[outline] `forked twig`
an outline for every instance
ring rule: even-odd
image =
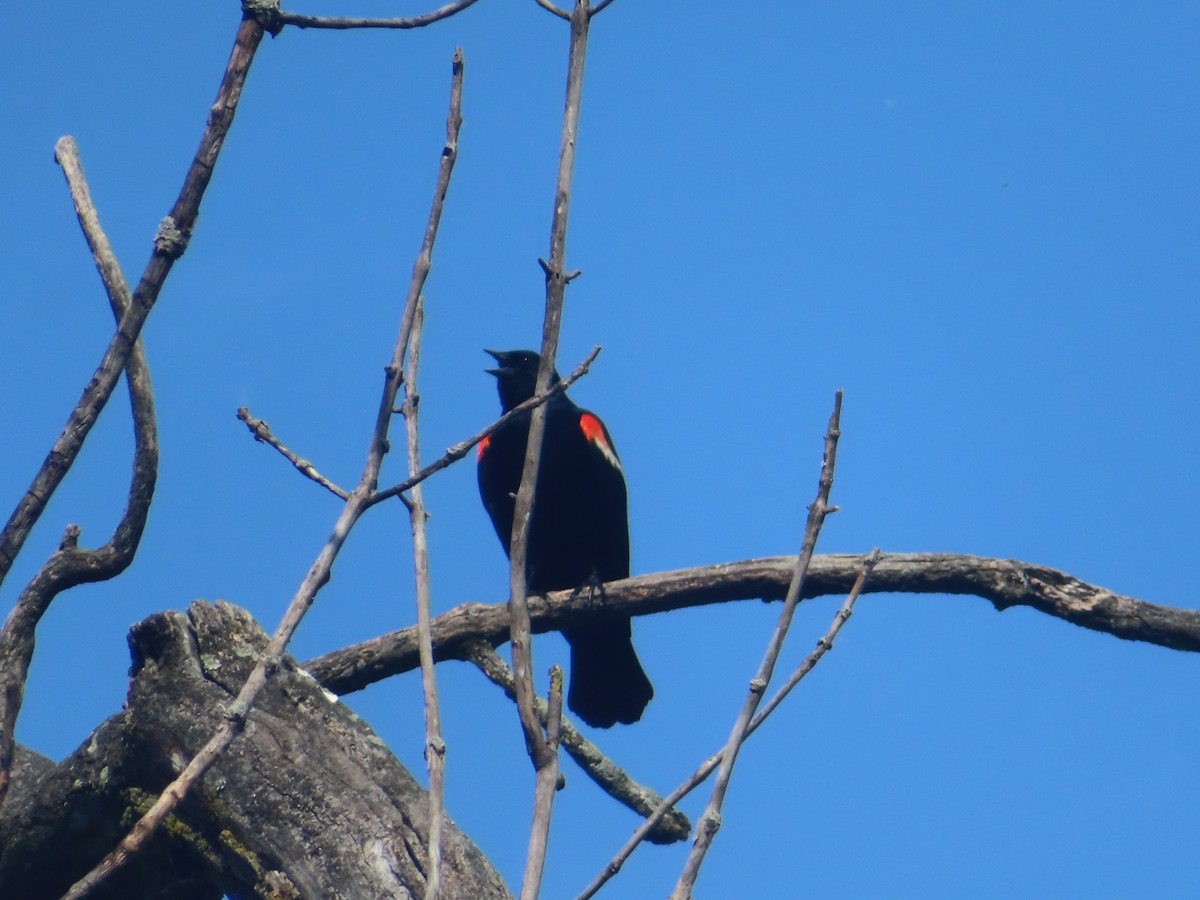
[[[661,806],[663,798],[655,792],[637,783],[621,768],[575,728],[570,719],[563,715],[561,727],[561,745],[591,779],[607,794],[640,815],[649,816]],[[492,646],[484,641],[472,641],[465,649],[465,656],[491,681],[503,690],[510,699],[515,701],[515,685],[512,671]],[[668,844],[686,839],[690,831],[690,824],[686,816],[677,810],[666,808],[659,816],[654,826],[649,829],[645,838],[655,843]],[[540,721],[546,722],[547,706],[545,699],[535,696],[535,709]]]
[[[334,562],[354,524],[368,507],[387,448],[387,433],[402,376],[402,363],[410,338],[421,288],[428,270],[452,163],[443,156],[430,219],[414,272],[390,366],[386,370],[386,378],[379,411],[371,437],[367,459],[361,479],[348,498],[328,540],[310,568],[273,635],[238,694],[226,710],[224,723],[160,796],[115,849],[72,887],[63,900],[79,900],[136,852],[186,794],[240,734],[256,698],[279,665],[288,644],[321,588],[328,582]],[[461,52],[455,52],[453,83],[461,81],[462,67]],[[452,102],[462,93],[452,89]]]
[[[200,203],[208,184],[217,158],[234,117],[244,82],[264,30],[253,18],[241,21],[227,66],[198,149],[187,172],[179,196],[158,229],[153,252],[140,281],[99,364],[40,469],[0,533],[0,583],[4,579],[49,500],[73,464],[85,440],[116,385],[141,330],[176,259],[183,254],[196,222]]]
[[[709,802],[697,825],[697,836],[672,894],[672,900],[688,900],[705,856],[720,825],[720,812],[741,745],[745,741],[750,723],[768,685],[801,594],[803,583],[822,526],[826,517],[837,508],[828,504],[835,469],[837,445],[840,434],[840,416],[843,393],[838,390],[826,434],[824,456],[816,499],[810,506],[801,550],[789,590],[775,630],[727,742]]]
[[[816,647],[794,671],[784,684],[754,717],[746,731],[747,739],[764,722],[798,683],[810,672],[825,653],[832,648],[834,640],[851,614],[868,576],[880,558],[878,547],[863,561],[853,586],[826,633],[817,643]],[[724,749],[712,756],[658,805],[596,878],[581,893],[576,900],[585,900],[595,895],[606,882],[617,874],[639,844],[653,834],[652,830],[662,817],[674,811],[674,806],[688,794],[705,781],[724,759]]]
[[[543,404],[556,395],[564,391],[586,374],[602,349],[597,344],[569,376],[514,408],[471,437],[447,449],[443,456],[403,482],[373,494],[369,500],[369,506],[399,495],[425,480],[437,472],[462,459],[473,448],[499,427],[511,419]]]

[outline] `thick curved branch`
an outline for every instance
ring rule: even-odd
[[[198,216],[199,206],[219,153],[232,122],[248,70],[263,34],[263,28],[251,18],[241,22],[232,52],[196,154],[187,172],[179,195],[167,217],[160,223],[152,256],[101,361],[31,485],[17,505],[0,535],[0,582],[4,578],[54,492],[74,462],[88,434],[111,395],[144,324],[173,265],[184,252]]]
[[[989,600],[998,611],[1024,605],[1091,630],[1180,650],[1200,652],[1200,611],[1158,605],[1097,587],[1056,569],[1019,561],[954,554],[882,554],[863,592],[970,595]],[[739,600],[782,600],[794,569],[796,557],[773,557],[646,575],[605,584],[606,613],[644,615]],[[416,627],[409,627],[312,659],[304,666],[329,689],[340,695],[360,690],[391,675],[418,667]],[[508,639],[508,619],[505,604],[466,603],[434,619],[431,624],[435,659],[463,659],[467,641],[481,639],[497,647]],[[802,594],[804,598],[845,594],[852,588],[864,555],[832,554],[814,556]],[[531,623],[535,633],[559,630],[588,616],[588,599],[563,591],[530,600]]]
[[[310,16],[280,11],[273,19],[280,25],[291,25],[301,28],[313,28],[341,30],[363,28],[408,29],[423,27],[451,16],[473,5],[478,0],[457,0],[429,13],[414,17],[402,18],[359,18]]]
[[[77,547],[79,528],[70,527],[63,541],[19,597],[0,634],[0,807],[6,797],[15,743],[15,728],[34,647],[36,628],[55,596],[79,584],[108,580],[122,573],[132,562],[145,526],[157,478],[158,446],[155,411],[151,380],[140,337],[134,344],[126,365],[126,377],[132,412],[134,435],[134,449],[131,481],[125,511],[108,543],[91,551]],[[55,155],[65,173],[78,219],[104,284],[114,316],[118,323],[131,303],[130,292],[92,202],[75,142],[67,136],[58,142]]]

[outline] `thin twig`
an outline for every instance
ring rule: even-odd
[[[301,474],[325,488],[339,498],[345,500],[349,498],[349,493],[322,475],[309,460],[300,457],[287,448],[271,431],[268,423],[253,416],[246,407],[237,409],[237,418],[246,424],[256,441],[266,443],[275,449],[290,462]]]
[[[557,775],[557,748],[544,738],[534,709],[533,696],[531,629],[527,595],[527,551],[534,490],[542,452],[546,407],[541,405],[532,411],[521,481],[515,500],[510,547],[510,636],[519,716],[527,750],[537,772],[536,809],[542,809],[549,770]],[[565,291],[565,249],[589,23],[587,0],[578,0],[570,18],[569,52],[559,161],[550,234],[550,246],[540,363],[534,394],[546,392],[555,366]],[[540,892],[550,821],[548,813],[543,817],[535,814],[520,900],[534,900]]]
[[[238,694],[226,710],[224,723],[146,812],[120,844],[72,887],[63,900],[79,900],[137,851],[186,794],[240,734],[257,696],[280,664],[287,645],[322,587],[328,582],[334,562],[354,524],[368,507],[387,448],[387,434],[402,375],[403,357],[409,342],[420,289],[427,271],[452,165],[443,155],[430,221],[414,273],[391,362],[387,369],[383,397],[369,445],[367,459],[360,482],[348,498],[328,540],[310,568],[273,635]],[[461,77],[461,53],[455,53],[454,84],[459,85]],[[461,94],[452,90],[452,98]]]
[[[0,533],[0,583],[4,579],[27,538],[67,471],[71,468],[85,440],[116,385],[141,330],[176,259],[183,255],[197,218],[199,206],[225,138],[232,123],[244,81],[264,31],[261,26],[251,18],[240,22],[234,47],[194,159],[185,176],[181,191],[168,216],[160,223],[153,252],[140,281],[99,364],[40,469]]]
[[[369,506],[399,495],[425,480],[437,472],[462,459],[473,448],[499,427],[511,419],[546,402],[554,396],[566,390],[589,371],[591,365],[602,350],[598,344],[580,363],[572,373],[543,392],[513,408],[470,438],[448,448],[443,456],[403,482],[378,492],[369,499]]]
[[[437,900],[441,889],[441,847],[444,817],[444,784],[445,746],[441,731],[440,712],[430,633],[431,606],[426,516],[422,487],[419,483],[413,486],[411,500],[401,495],[409,510],[413,542],[420,655],[425,712],[426,740],[425,753],[429,775],[429,800],[430,822],[426,900]],[[410,475],[420,470],[418,427],[419,396],[417,382],[424,311],[422,289],[432,265],[432,250],[458,150],[458,138],[462,123],[461,109],[464,60],[462,49],[458,48],[453,55],[451,94],[446,126],[446,136],[435,194],[423,244],[414,264],[406,306],[413,305],[412,329],[408,339],[409,354],[404,412],[406,427],[407,459]]]
[[[591,7],[589,15],[593,17],[598,14],[610,5],[614,0],[600,0]]]
[[[62,543],[25,588],[0,632],[0,807],[5,802],[15,745],[15,729],[34,648],[37,626],[56,595],[78,584],[111,579],[123,572],[133,560],[144,530],[156,483],[158,458],[158,444],[152,384],[140,336],[126,362],[126,376],[134,430],[133,468],[125,511],[108,543],[92,551],[77,547],[79,529],[72,525]],[[67,136],[56,144],[56,157],[66,177],[76,214],[103,282],[114,317],[118,322],[132,301],[128,287],[93,204],[75,141]]]
[[[343,30],[360,28],[411,29],[425,26],[449,17],[473,5],[478,0],[457,0],[436,10],[416,17],[400,18],[359,18],[310,16],[280,11],[276,19],[281,25],[293,25],[302,29],[311,28]]]
[[[880,550],[876,548],[863,561],[858,575],[845,602],[839,611],[826,634],[819,640],[816,648],[793,672],[772,697],[757,713],[747,729],[747,735],[752,734],[808,673],[828,650],[832,649],[834,639],[850,616],[868,578],[878,563],[881,556]]]
[[[539,6],[558,17],[570,21],[571,15],[564,10],[556,6],[548,0],[534,0]]]
[[[545,743],[549,757],[549,761],[536,769],[534,805],[525,870],[523,877],[522,900],[535,900],[539,892],[542,873],[547,852],[554,798],[560,786],[558,751],[561,729],[563,697],[563,673],[560,666],[555,665],[550,668],[550,687],[545,724],[546,734]]]
[[[429,806],[430,822],[425,900],[438,900],[441,884],[441,845],[444,805],[444,773],[446,749],[441,729],[439,703],[430,632],[431,607],[428,546],[426,531],[426,514],[422,486],[418,484],[412,490],[409,512],[412,535],[416,590],[419,649],[425,710],[426,743],[425,754],[429,777]],[[420,467],[418,424],[419,397],[417,383],[424,312],[422,299],[418,304],[409,346],[406,381],[406,395],[402,409],[405,420],[409,472],[417,472]]]
[[[660,807],[664,799],[651,789],[639,784],[577,729],[565,714],[561,724],[561,745],[587,775],[607,794],[640,815],[649,816]],[[465,656],[491,681],[503,690],[506,695],[515,702],[515,685],[512,671],[492,646],[484,641],[472,641],[465,649]],[[687,817],[679,811],[671,809],[659,817],[667,819],[649,830],[647,839],[654,843],[669,844],[686,839],[691,827]],[[545,723],[547,714],[546,700],[535,695],[535,710],[541,722]]]
[[[724,748],[706,761],[650,813],[622,848],[589,885],[582,891],[576,900],[585,900],[595,895],[606,882],[617,874],[642,841],[653,835],[652,830],[662,817],[673,812],[675,804],[705,781],[724,759]],[[851,614],[868,576],[878,561],[880,553],[877,547],[862,563],[859,573],[849,594],[824,636],[818,640],[816,647],[794,671],[784,684],[754,717],[746,731],[746,739],[764,722],[798,683],[812,670],[823,655],[832,648],[834,640]]]
[[[672,894],[672,900],[688,900],[691,895],[700,867],[720,825],[720,812],[741,745],[746,738],[749,725],[768,685],[801,594],[804,579],[824,520],[837,507],[831,507],[828,502],[833,480],[840,429],[842,393],[838,390],[826,434],[824,456],[816,499],[810,505],[800,554],[784,606],[757,673],[751,682],[747,697],[731,731],[714,784],[710,800],[697,825],[697,836]]]

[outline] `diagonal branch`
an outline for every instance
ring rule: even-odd
[[[79,529],[71,525],[64,540],[19,597],[0,634],[0,806],[6,796],[14,751],[15,729],[34,648],[36,628],[56,595],[79,584],[111,579],[125,570],[133,559],[143,534],[157,478],[158,446],[153,390],[140,337],[134,344],[125,367],[134,428],[134,455],[127,506],[109,542],[92,551],[77,547]],[[56,155],[66,177],[79,222],[100,273],[114,316],[118,323],[131,301],[129,289],[94,207],[74,139],[67,137],[57,142]]]
[[[561,723],[561,741],[568,753],[591,779],[610,796],[640,815],[649,816],[661,807],[664,799],[653,791],[637,783],[622,769],[576,729],[570,720],[564,716]],[[510,700],[516,700],[513,672],[490,645],[483,641],[473,641],[466,648],[467,658],[491,681],[503,690]],[[667,844],[685,840],[691,831],[687,816],[666,806],[646,831],[645,837],[655,843]],[[535,709],[540,721],[545,722],[548,714],[547,701],[535,696]]]
[[[241,21],[227,66],[198,149],[186,176],[178,198],[156,234],[154,251],[100,363],[25,495],[21,498],[0,535],[0,582],[6,576],[27,538],[62,479],[73,464],[94,423],[110,397],[143,326],[175,261],[183,254],[195,225],[200,203],[211,177],[216,160],[233,120],[245,79],[264,30],[253,18]]]
[[[520,404],[468,439],[448,448],[443,456],[403,482],[378,492],[371,496],[368,504],[372,505],[399,495],[425,480],[437,472],[462,459],[474,447],[507,421],[541,405],[557,394],[566,390],[587,373],[602,348],[596,346],[580,363],[572,373],[545,391]]]
[[[809,508],[802,546],[776,629],[771,638],[757,673],[751,682],[748,694],[727,741],[709,802],[698,823],[696,839],[672,894],[673,900],[689,900],[701,865],[721,823],[721,809],[738,755],[748,733],[748,728],[771,678],[797,606],[801,598],[801,591],[824,519],[837,508],[829,505],[829,498],[832,487],[840,429],[842,393],[838,390],[826,433],[824,456],[816,499]]]
[[[237,418],[247,426],[256,441],[266,443],[275,449],[303,475],[321,486],[343,500],[349,499],[349,492],[335,484],[318,471],[309,460],[300,457],[287,448],[271,431],[268,423],[252,416],[247,408],[243,407],[237,410]]]
[[[564,20],[570,21],[571,17],[569,13],[550,2],[550,0],[534,0],[538,5],[547,11]]]
[[[723,749],[708,759],[674,791],[659,803],[605,868],[580,894],[576,900],[586,900],[596,894],[605,883],[618,873],[623,865],[641,842],[649,837],[653,841],[653,829],[662,818],[674,812],[674,806],[699,785],[722,763],[725,753]],[[859,573],[849,594],[827,631],[818,641],[816,647],[794,671],[771,699],[757,713],[746,728],[746,739],[756,731],[801,680],[810,672],[825,653],[832,649],[834,640],[849,617],[870,573],[878,561],[880,553],[877,549],[862,562]]]
[[[223,724],[151,806],[120,844],[72,887],[63,900],[79,900],[136,852],[182,799],[244,729],[249,712],[262,689],[280,665],[286,647],[322,587],[329,581],[335,560],[355,523],[370,505],[369,500],[377,484],[379,470],[388,447],[387,434],[402,376],[403,357],[409,342],[420,291],[431,264],[432,252],[455,154],[443,153],[428,226],[415,266],[391,363],[387,368],[383,397],[369,446],[366,465],[357,487],[350,495],[329,537],[290,603],[280,623],[239,692],[225,712]],[[461,52],[455,52],[453,84],[459,85],[462,68]],[[462,96],[456,86],[452,91],[452,106]]]

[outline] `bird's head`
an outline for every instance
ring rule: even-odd
[[[535,392],[537,374],[541,359],[539,354],[530,350],[499,351],[487,349],[485,351],[497,361],[497,367],[485,370],[497,378],[497,386],[503,410],[507,411],[534,396]],[[557,383],[560,379],[556,371],[551,373],[550,384]]]

